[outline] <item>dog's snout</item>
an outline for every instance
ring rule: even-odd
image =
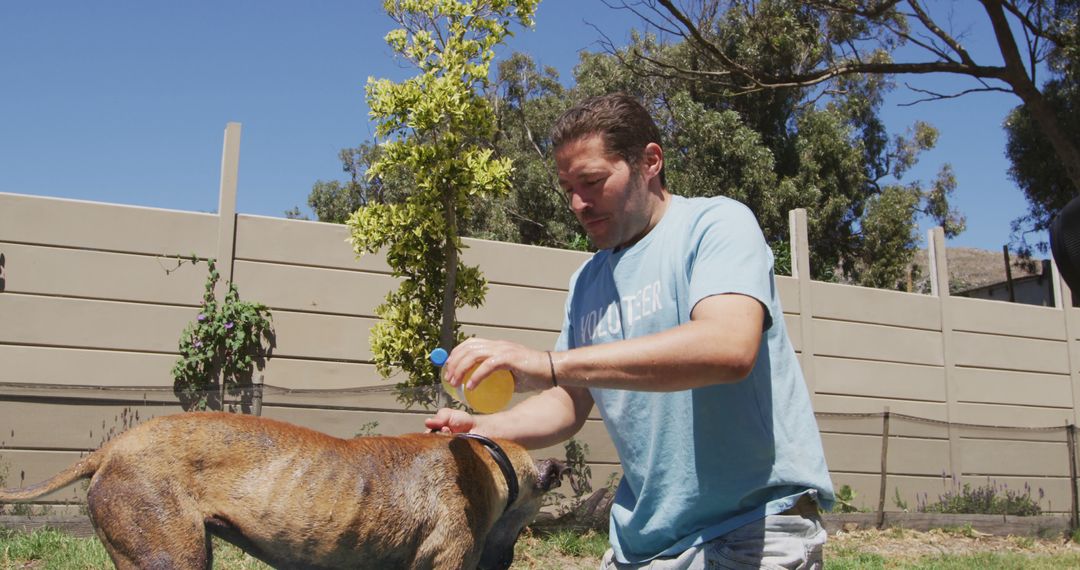
[[[538,462],[537,467],[538,474],[537,487],[546,492],[553,488],[560,486],[562,479],[569,471],[568,466],[562,461],[553,458],[549,458]]]

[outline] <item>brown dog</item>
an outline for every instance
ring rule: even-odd
[[[273,420],[225,413],[188,413],[154,419],[133,428],[49,480],[23,490],[0,490],[0,501],[27,500],[61,488],[78,479],[91,477],[87,499],[93,525],[117,568],[211,568],[211,534],[219,536],[269,564],[280,568],[508,568],[519,532],[539,511],[542,493],[559,484],[565,467],[554,459],[537,463],[517,444],[431,434],[343,439]]]

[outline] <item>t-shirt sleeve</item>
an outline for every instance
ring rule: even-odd
[[[571,337],[571,324],[569,316],[569,307],[570,297],[568,294],[566,308],[564,312],[564,317],[561,332],[557,339],[554,347],[554,351],[559,352],[569,350],[569,340]]]
[[[742,294],[757,299],[762,305],[766,313],[765,329],[770,328],[774,315],[770,315],[773,293],[773,256],[754,215],[746,206],[732,200],[720,199],[711,207],[704,209],[696,221],[691,235],[692,239],[689,282],[690,305],[691,309],[704,298],[719,294]]]
[[[584,263],[583,266],[578,268],[571,277],[569,281],[569,288],[564,307],[562,328],[555,344],[554,351],[565,351],[575,347],[570,345],[573,338],[574,330],[571,317],[571,303],[574,296],[577,281],[584,267]]]

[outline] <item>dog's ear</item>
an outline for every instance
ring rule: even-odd
[[[560,485],[563,477],[569,470],[565,463],[559,460],[551,458],[536,462],[538,477],[536,485],[542,492],[546,492]]]

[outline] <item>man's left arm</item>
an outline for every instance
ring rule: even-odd
[[[544,389],[551,386],[551,365],[560,386],[591,388],[608,388],[645,391],[676,391],[714,384],[736,382],[746,377],[753,368],[761,342],[765,320],[765,310],[757,299],[743,294],[719,294],[705,297],[695,305],[689,321],[666,331],[627,340],[551,353],[550,364],[546,354],[514,343],[473,338],[456,348],[454,371],[464,371],[478,365],[473,382],[498,369],[510,370],[521,385],[519,391]]]
[[[779,315],[772,315],[762,303],[769,299],[773,288],[772,256],[754,216],[747,207],[729,202],[718,202],[694,228],[700,234],[695,243],[688,295],[692,307],[688,321],[665,331],[624,340],[576,348],[548,355],[510,342],[470,339],[455,349],[444,371],[455,386],[464,371],[477,366],[470,383],[474,385],[493,371],[500,369],[510,370],[517,380],[519,391],[550,388],[552,368],[559,385],[586,388],[606,388],[645,391],[676,391],[720,383],[738,382],[750,374],[756,361],[764,332]]]
[[[714,384],[737,382],[748,376],[756,361],[764,330],[765,310],[757,299],[743,294],[719,294],[704,298],[693,308],[690,321],[666,331],[618,342],[579,348],[554,355],[560,385],[651,391],[678,391]]]

